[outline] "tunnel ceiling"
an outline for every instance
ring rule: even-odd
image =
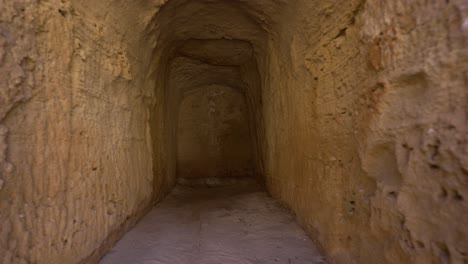
[[[231,66],[218,66],[204,63],[200,61],[184,57],[177,57],[171,61],[170,68],[171,66],[171,73],[169,77],[173,88],[180,92],[181,96],[188,90],[196,88],[204,85],[215,84],[224,85],[244,91],[247,85],[242,81],[239,67]]]
[[[182,44],[177,50],[180,55],[188,57],[210,64],[223,66],[236,65],[241,65],[245,63],[253,57],[253,49],[249,42],[236,40],[218,39],[210,39],[206,40],[200,39],[189,39]]]
[[[287,7],[292,6],[285,1],[234,1],[218,0],[214,1],[210,0],[195,1],[185,0],[169,0],[161,9],[154,19],[155,24],[160,28],[170,28],[171,30],[164,32],[168,39],[173,40],[202,39],[226,39],[245,40],[253,43],[258,44],[258,40],[265,36],[265,32],[270,32],[274,26],[274,22],[287,12]]]
[[[164,4],[148,26],[150,32],[158,36],[154,52],[154,65],[159,65],[156,75],[161,77],[169,74],[172,80],[177,79],[177,93],[183,93],[184,89],[198,87],[204,84],[219,84],[243,90],[252,88],[242,80],[242,67],[249,67],[248,71],[258,73],[257,65],[262,56],[267,44],[268,35],[273,32],[274,22],[287,13],[288,1],[245,1],[205,0],[201,1],[171,0]],[[247,91],[247,94],[259,94],[259,92]]]

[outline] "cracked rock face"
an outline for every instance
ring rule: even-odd
[[[368,1],[354,0],[339,4],[332,1],[186,0],[93,1],[89,0],[0,0],[0,222],[0,263],[94,263],[149,208],[169,192],[184,169],[204,163],[198,175],[251,174],[263,182],[270,193],[293,211],[306,231],[319,242],[330,260],[337,263],[468,263],[468,229],[464,223],[468,216],[466,97],[467,93],[467,6],[463,0],[443,1]],[[181,162],[199,155],[193,149],[203,147],[215,157],[209,163],[204,156],[189,165]],[[189,139],[202,131],[199,144]],[[220,146],[231,149],[236,151],[223,153]],[[196,123],[211,124],[204,129]]]

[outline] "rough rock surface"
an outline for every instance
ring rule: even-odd
[[[149,124],[150,87],[154,87],[145,76],[146,63],[140,58],[145,58],[149,47],[136,36],[129,36],[139,22],[132,19],[123,22],[118,10],[126,10],[127,14],[139,13],[144,6],[118,7],[108,14],[106,1],[102,1],[94,5],[94,1],[17,1],[1,0],[0,5],[0,77],[0,179],[2,183],[0,193],[0,263],[93,263],[127,227],[149,209],[154,198],[161,196],[164,190],[152,188],[153,175],[163,175],[154,169]],[[127,27],[118,29],[114,26],[125,22]],[[132,46],[131,41],[139,44]]]
[[[144,0],[132,1],[102,0],[0,0],[0,223],[0,263],[94,263],[132,223],[171,190],[176,181],[177,155],[177,114],[183,94],[196,88],[214,84],[238,89],[246,99],[255,174],[271,194],[293,210],[301,224],[334,263],[468,263],[468,231],[464,219],[468,218],[467,78],[468,66],[468,7],[465,0],[436,1],[414,0],[376,1],[256,0]]]

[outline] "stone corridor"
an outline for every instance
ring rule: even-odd
[[[0,264],[27,264],[166,263],[170,264],[263,263],[395,264],[468,264],[468,103],[468,0],[51,0],[0,0]],[[256,182],[257,188],[245,183]]]

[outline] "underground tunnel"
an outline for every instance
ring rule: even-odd
[[[346,1],[288,0],[101,0],[0,0],[0,241],[0,263],[13,264],[223,263],[369,263],[468,264],[468,231],[464,219],[468,218],[467,138],[468,6],[465,0],[436,1],[408,0],[383,1],[355,0]]]

